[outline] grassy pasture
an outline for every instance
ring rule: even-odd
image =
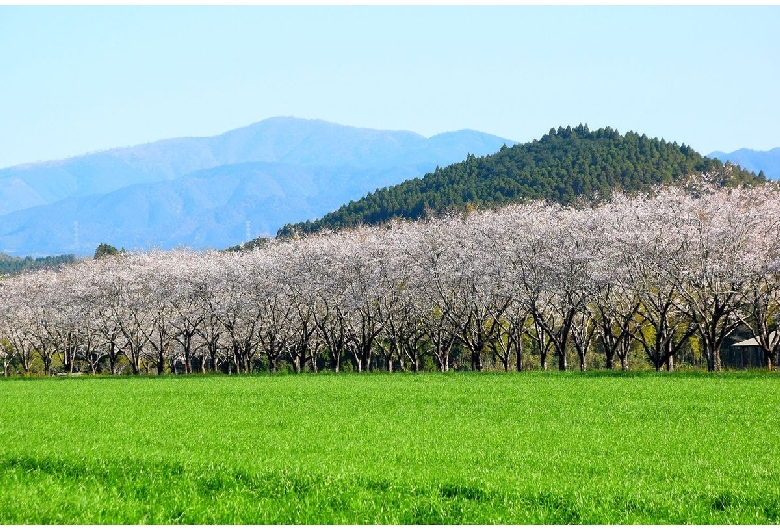
[[[729,523],[780,524],[780,376],[771,373],[681,374],[528,373],[492,374],[458,373],[288,376],[37,379],[0,380],[0,523],[150,523],[399,523]]]

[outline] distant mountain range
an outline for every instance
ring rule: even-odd
[[[731,153],[726,153],[718,151],[709,154],[708,157],[713,158],[717,158],[723,162],[728,161],[739,165],[744,168],[757,173],[763,171],[767,178],[773,180],[780,180],[780,147],[767,151],[759,151],[748,149],[740,149]]]
[[[481,157],[515,142],[472,130],[445,133],[428,138],[408,131],[385,131],[348,127],[322,121],[291,118],[273,118],[209,138],[179,138],[80,156],[65,160],[22,165],[0,170],[0,252],[16,255],[91,254],[101,241],[129,249],[168,248],[185,245],[197,248],[223,248],[265,233],[273,233],[284,224],[318,217],[373,190],[401,182],[465,158],[470,153]]]

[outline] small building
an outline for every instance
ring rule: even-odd
[[[750,338],[731,345],[727,350],[725,356],[721,353],[721,362],[724,367],[739,369],[762,368],[766,367],[765,358],[763,350],[755,338]],[[774,336],[770,336],[770,339],[774,340]]]

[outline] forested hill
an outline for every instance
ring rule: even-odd
[[[609,197],[613,190],[634,191],[646,190],[655,185],[675,183],[692,174],[707,172],[720,174],[720,185],[755,184],[767,181],[762,172],[758,175],[736,167],[723,171],[724,165],[718,160],[706,158],[687,146],[651,138],[631,132],[624,135],[609,127],[592,131],[585,125],[553,129],[539,140],[503,148],[495,154],[482,157],[468,156],[466,160],[391,187],[381,188],[359,200],[351,202],[315,221],[287,225],[279,230],[278,237],[288,237],[294,233],[314,232],[324,228],[337,229],[362,224],[377,224],[396,218],[416,219],[449,210],[498,206],[527,199],[540,199],[569,204],[578,199],[591,200]]]

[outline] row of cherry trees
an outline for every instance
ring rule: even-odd
[[[464,352],[472,370],[482,370],[486,358],[498,359],[505,369],[525,369],[531,350],[544,370],[551,358],[565,371],[568,357],[577,358],[581,370],[597,350],[606,367],[627,369],[629,352],[640,350],[656,369],[673,369],[675,356],[695,339],[710,371],[720,370],[720,349],[725,338],[741,323],[749,326],[763,348],[768,366],[777,361],[780,337],[774,333],[780,313],[780,190],[772,184],[760,188],[721,190],[701,183],[689,189],[665,188],[650,197],[618,196],[600,207],[572,208],[536,203],[380,227],[367,227],[287,241],[272,241],[264,248],[242,253],[173,251],[132,254],[86,261],[54,271],[25,274],[5,281],[0,288],[0,357],[5,375],[12,363],[27,373],[37,358],[48,374],[55,362],[72,372],[77,361],[95,372],[104,365],[113,373],[121,363],[137,374],[150,365],[160,374],[179,363],[187,370],[225,367],[240,372],[249,372],[259,359],[273,372],[284,361],[299,371],[324,363],[337,372],[347,357],[359,372],[372,368],[380,357],[386,369],[418,370],[427,358],[443,371],[450,370],[454,348]]]

